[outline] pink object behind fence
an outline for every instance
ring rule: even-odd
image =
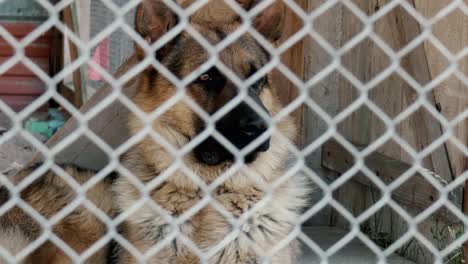
[[[92,57],[92,60],[102,67],[102,68],[108,72],[110,71],[109,51],[109,47],[110,43],[109,38],[106,38],[99,44],[94,53]],[[88,72],[88,78],[91,80],[96,81],[100,81],[103,79],[102,78],[98,71],[92,67],[91,66]]]

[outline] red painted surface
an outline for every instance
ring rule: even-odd
[[[37,98],[39,96],[24,96],[16,95],[14,96],[0,95],[0,100],[4,101],[5,103],[6,101],[9,106],[9,107],[18,112],[25,108],[27,106]],[[38,108],[39,112],[46,111],[47,111],[47,107],[40,106],[39,110]]]
[[[25,52],[26,56],[31,57],[42,57],[49,58],[51,53],[50,39],[44,38],[42,38],[30,44],[26,47]],[[0,56],[2,57],[6,57],[13,56],[15,52],[15,50],[12,45],[2,38],[0,38]]]
[[[21,62],[16,64],[4,73],[3,72],[2,76],[33,76],[33,77],[37,76],[36,74],[22,63]],[[50,67],[49,58],[38,58],[30,57],[28,56],[36,66],[37,66],[43,71],[48,74],[50,73]],[[0,66],[10,58],[3,57],[0,57]]]
[[[0,25],[6,29],[10,34],[20,39],[30,33],[40,25],[39,23],[31,22],[0,22]],[[40,37],[45,37],[49,38],[52,37],[52,32],[48,31]]]
[[[37,78],[33,77],[11,76],[2,76],[0,79],[0,94],[5,95],[39,95],[43,93],[45,89],[45,85],[42,81]]]
[[[22,63],[20,62],[9,68],[7,71],[0,74],[0,99],[16,111],[19,111],[32,102],[45,91],[45,85],[38,76]],[[49,75],[50,73],[50,59],[52,52],[53,34],[49,31],[36,39],[24,49],[25,55],[30,59],[43,71]],[[0,22],[0,25],[3,27],[17,39],[21,40],[40,25],[36,23],[15,22]],[[7,41],[0,36],[0,66],[15,54],[15,48]]]

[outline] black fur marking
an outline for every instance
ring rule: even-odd
[[[109,248],[107,252],[106,261],[107,264],[117,264],[119,260],[119,256],[120,252],[122,249],[121,245],[116,242],[115,240],[111,240],[109,244]]]
[[[164,229],[168,226],[166,223],[165,225],[161,225],[157,227],[157,232],[155,233],[157,233],[153,239],[154,242],[158,242],[162,240],[163,239],[165,234],[164,233]]]
[[[254,83],[249,87],[254,90],[256,93],[260,92],[266,82],[266,76],[262,76],[264,77],[261,77]],[[246,78],[249,78],[255,74],[258,70],[256,66],[255,66],[253,62],[250,62],[249,65],[250,65],[250,69],[248,73],[247,74]]]
[[[87,172],[93,172],[93,173],[97,171],[92,171],[88,169],[75,165],[73,165],[73,166],[76,171],[80,173]]]
[[[239,263],[240,261],[240,255],[238,250],[236,250],[236,263]]]
[[[180,79],[181,78],[180,73],[182,65],[182,59],[180,54],[182,49],[179,44],[178,44],[181,38],[180,34],[177,36],[155,52],[154,56],[157,61],[165,66],[169,71]],[[150,66],[148,75],[150,76],[150,88],[155,87],[155,82],[158,75],[158,71],[154,68]]]
[[[224,257],[226,250],[225,248],[224,248],[221,253],[218,259],[217,263],[222,264],[222,262],[221,262]]]
[[[150,69],[148,74],[149,78],[149,89],[153,89],[151,88],[155,87],[155,83],[158,76],[158,72],[152,67],[148,68]]]
[[[203,87],[206,91],[212,95],[214,94],[218,94],[225,86],[227,81],[226,77],[215,67],[213,67],[209,69],[209,70],[202,74],[203,75],[208,75],[210,79],[206,80],[201,80],[199,77],[198,79],[194,81],[194,83]]]
[[[194,126],[196,132],[197,130],[197,133],[202,133],[206,126],[205,125],[205,121],[200,117],[196,114],[193,114]]]
[[[178,248],[176,239],[174,239],[172,244],[173,244],[174,251],[177,253],[178,252]]]
[[[216,28],[215,32],[219,40],[219,42],[226,38],[227,34],[226,36],[226,33],[221,30],[217,29]]]
[[[10,198],[10,193],[8,189],[4,186],[1,186],[0,189],[0,205],[1,205],[7,202]]]
[[[187,51],[184,49],[186,46],[186,41],[183,41],[182,35],[178,35],[168,44],[166,46],[170,45],[170,52],[163,57],[157,59],[164,64],[170,72],[176,76],[177,78],[181,79],[183,78],[182,74],[182,70],[184,58],[183,53]]]
[[[246,76],[248,78],[255,74],[257,71],[258,70],[254,63],[255,62],[249,62],[249,71]]]
[[[27,170],[35,170],[40,167],[45,163],[42,162],[37,162],[25,168]]]
[[[259,225],[258,228],[260,231],[261,232],[265,234],[267,233],[271,235],[275,235],[272,233],[274,232],[262,225]]]
[[[117,264],[119,261],[120,255],[122,254],[123,248],[117,241],[113,240],[112,239],[109,243],[109,247],[107,252],[106,261],[107,264]],[[120,226],[117,226],[117,232],[121,235],[125,237],[125,233],[124,229],[122,225],[118,225]]]
[[[113,172],[109,174],[108,178],[111,182],[115,182],[115,180],[119,177],[119,173],[115,172]]]
[[[279,223],[276,219],[273,218],[269,215],[263,215],[263,216],[271,221],[276,224],[280,224]]]
[[[245,234],[251,241],[255,241],[250,233],[251,232],[245,232]]]
[[[271,60],[271,56],[270,54],[262,45],[258,44],[258,46],[260,50],[263,54],[266,59],[266,62],[269,62]]]

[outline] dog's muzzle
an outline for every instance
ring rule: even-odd
[[[198,146],[194,150],[195,157],[201,162],[208,165],[217,165],[224,162],[234,160],[234,155],[215,139],[213,137],[209,137]],[[260,152],[265,152],[269,149],[270,145],[270,139],[268,139],[253,151],[249,153],[243,158],[246,163],[250,163],[256,160]]]
[[[268,125],[266,121],[245,103],[242,103],[234,109],[216,123],[216,129],[235,146],[240,150],[244,149],[248,145],[253,142],[267,131]],[[195,148],[194,151],[195,157],[201,162],[208,165],[217,165],[224,162],[234,160],[234,155],[226,148],[214,138],[210,136]],[[252,151],[246,155],[245,154],[244,160],[247,164],[253,162],[257,157],[260,152],[266,152],[270,146],[270,138],[268,138]]]

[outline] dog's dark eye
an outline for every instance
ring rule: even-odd
[[[204,82],[212,80],[211,76],[208,74],[202,74],[198,79],[200,82]]]
[[[255,91],[259,92],[265,85],[267,81],[267,77],[263,77],[261,78],[252,85],[252,87]]]
[[[262,89],[265,84],[267,80],[267,77],[265,76],[263,76],[250,86],[254,91],[258,92]],[[257,71],[257,69],[253,63],[251,63],[250,66],[250,70],[248,74],[247,75],[248,78],[254,75]]]
[[[213,67],[214,68],[212,68],[206,72],[200,75],[195,82],[195,83],[200,85],[207,89],[212,90],[216,90],[220,89],[225,86],[226,82],[226,78],[220,73],[218,69]]]

